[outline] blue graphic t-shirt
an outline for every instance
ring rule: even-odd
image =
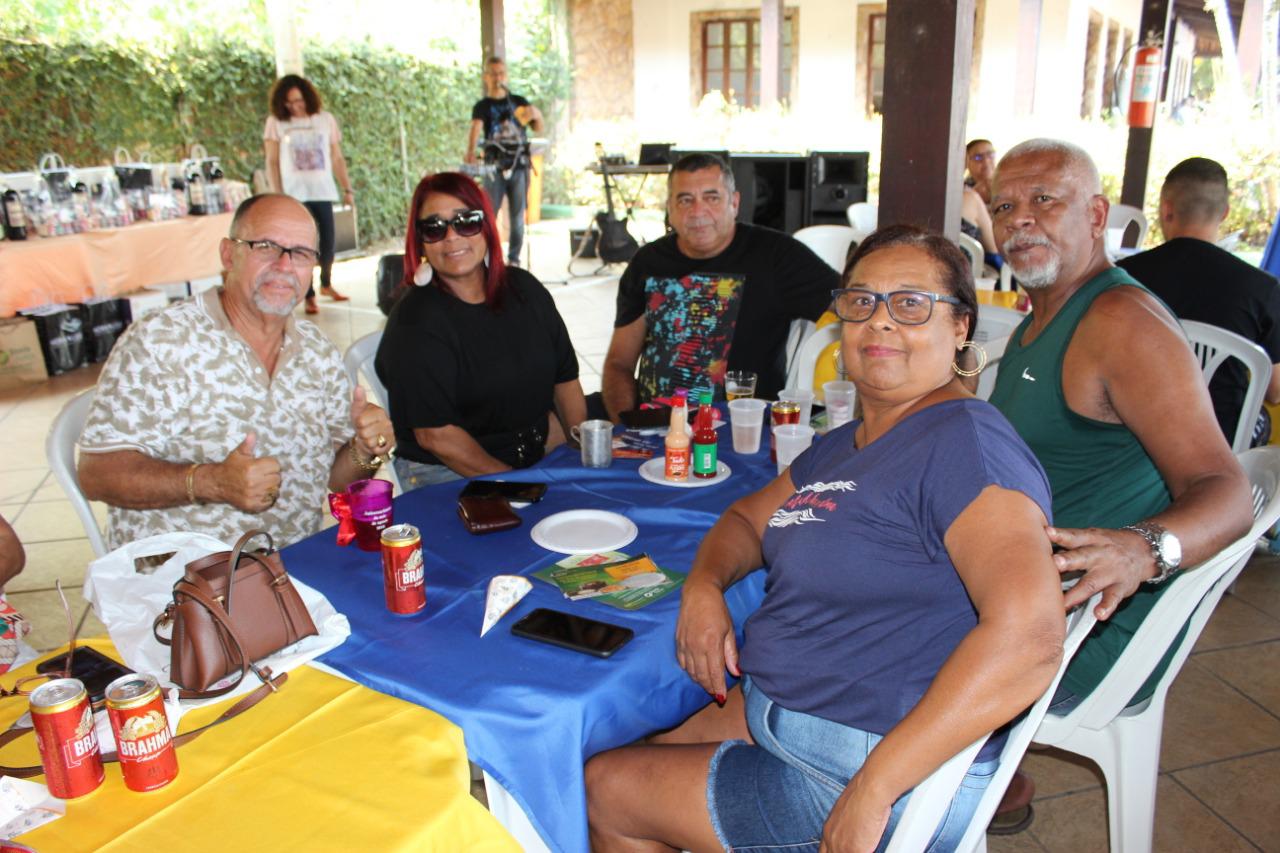
[[[944,538],[953,521],[990,484],[1025,493],[1050,517],[1051,499],[1047,478],[1034,456],[996,409],[983,401],[968,399],[942,402],[916,412],[861,451],[852,444],[857,421],[830,432],[794,461],[789,471],[797,490],[770,519],[762,545],[768,571],[763,605],[747,620],[741,664],[763,691],[782,706],[879,734],[887,733],[916,705],[949,655],[977,623],[977,615],[945,548]],[[994,756],[1000,745],[995,737],[983,750],[983,758]]]

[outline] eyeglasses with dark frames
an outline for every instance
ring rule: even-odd
[[[309,247],[298,246],[292,247],[284,247],[270,240],[248,240],[232,237],[228,239],[235,243],[246,245],[255,256],[266,263],[275,263],[283,254],[288,254],[292,263],[296,266],[310,266],[316,264],[320,257],[318,251]]]
[[[954,305],[962,305],[961,301],[955,297],[929,291],[905,289],[884,293],[862,288],[844,288],[832,290],[833,310],[842,321],[859,323],[867,321],[874,315],[878,303],[883,301],[891,318],[902,325],[920,325],[928,322],[931,317],[935,303],[942,302]]]
[[[446,236],[450,225],[458,236],[468,238],[480,234],[483,228],[484,214],[482,210],[468,210],[455,214],[451,219],[445,219],[435,215],[417,221],[416,225],[419,236],[422,241],[429,244],[442,241]]]

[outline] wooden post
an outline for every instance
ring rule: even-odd
[[[887,5],[879,221],[881,225],[906,222],[941,232],[958,241],[962,192],[964,130],[968,103],[975,0],[895,0]]]
[[[784,10],[782,0],[761,0],[761,24],[760,28],[761,66],[759,71],[760,91],[759,106],[768,107],[778,102],[782,89],[782,67],[781,62],[783,42]]]
[[[503,0],[480,0],[482,52],[482,62],[486,61],[491,57],[496,56],[505,60],[505,26]]]
[[[1131,128],[1129,130],[1120,202],[1143,210],[1153,136],[1153,128]],[[1142,46],[1150,38],[1158,40],[1164,52],[1161,67],[1166,69],[1166,79],[1169,60],[1169,35],[1171,3],[1167,0],[1144,0],[1138,33],[1138,45]],[[1167,79],[1159,86],[1162,93],[1165,89]]]

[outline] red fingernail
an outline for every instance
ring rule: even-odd
[[[723,707],[726,702],[726,696],[723,694],[716,694],[714,698],[718,706]]]

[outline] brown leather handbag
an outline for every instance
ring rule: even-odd
[[[158,641],[171,647],[170,679],[182,688],[182,698],[207,698],[221,695],[235,688],[250,670],[266,684],[272,681],[271,671],[254,663],[318,631],[289,577],[268,533],[256,529],[243,535],[231,551],[215,553],[188,564],[183,578],[173,585],[173,600],[156,620],[152,629]],[[267,539],[266,551],[247,551],[246,544],[258,535]],[[240,677],[230,684],[212,691],[211,685],[238,671]],[[158,629],[167,623],[173,624],[171,639],[161,636]]]

